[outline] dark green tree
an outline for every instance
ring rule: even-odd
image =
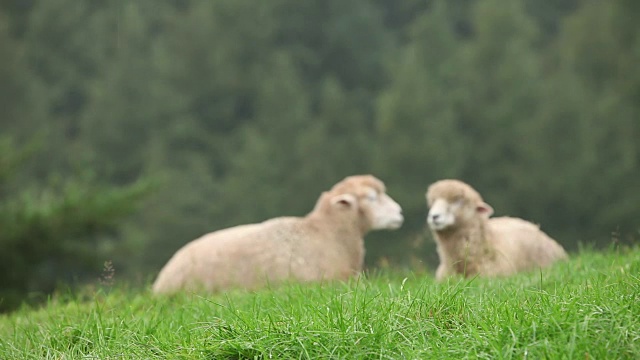
[[[20,147],[4,136],[0,141],[0,178],[0,251],[0,312],[14,309],[23,302],[36,303],[43,300],[61,284],[71,284],[77,281],[97,280],[104,262],[112,259],[115,253],[129,250],[117,242],[114,236],[120,219],[133,211],[136,204],[148,190],[148,184],[140,183],[120,188],[106,186],[78,177],[72,180],[51,178],[39,187],[26,186],[21,182],[16,182],[12,175],[18,173],[23,167],[35,145]]]
[[[630,241],[638,238],[638,196],[640,189],[637,179],[640,174],[640,148],[637,143],[640,132],[638,120],[640,109],[637,99],[640,94],[640,72],[636,66],[640,44],[640,30],[632,14],[639,9],[636,1],[589,2],[568,18],[562,29],[553,59],[555,65],[547,83],[541,116],[548,127],[539,129],[540,135],[549,139],[548,145],[539,160],[546,165],[547,173],[556,175],[548,177],[546,192],[554,200],[552,208],[556,218],[548,221],[557,229],[578,241],[608,244],[614,238]]]
[[[190,1],[162,45],[166,53],[182,55],[165,64],[170,86],[186,100],[184,118],[191,121],[187,127],[189,139],[183,146],[190,146],[206,157],[204,162],[197,161],[197,175],[191,176],[185,173],[185,182],[205,187],[183,189],[180,196],[198,201],[189,208],[200,209],[198,215],[208,231],[285,214],[300,215],[310,210],[318,194],[345,176],[360,172],[371,172],[369,138],[373,130],[373,92],[385,82],[384,64],[385,50],[390,44],[377,9],[367,2],[316,1],[303,3],[287,0],[256,4],[251,1],[221,1],[210,2]],[[193,226],[169,238],[166,231],[159,231],[166,240],[154,239],[148,243],[156,248],[157,241],[171,245],[164,248],[163,261],[178,247],[198,234]],[[172,146],[168,156],[177,159],[178,147]],[[175,219],[184,223],[184,216],[178,215]]]
[[[535,202],[535,194],[544,183],[544,168],[534,168],[530,159],[545,146],[545,139],[530,136],[529,127],[535,126],[541,91],[540,57],[535,48],[539,34],[536,24],[524,10],[522,1],[514,1],[501,5],[495,0],[476,1],[471,13],[474,36],[465,43],[460,52],[461,59],[458,74],[461,78],[461,85],[466,94],[456,112],[460,136],[458,141],[465,145],[464,166],[457,176],[471,183],[488,196],[492,205],[498,210],[498,214],[516,214],[539,222],[526,209],[545,205],[528,203],[525,199]],[[532,172],[541,176],[531,176]]]
[[[460,60],[459,56],[461,41],[451,20],[456,16],[452,3],[444,1],[435,1],[429,11],[420,16],[412,23],[409,41],[390,64],[392,81],[378,99],[375,145],[374,149],[376,173],[384,174],[390,193],[396,197],[405,212],[406,220],[401,231],[404,241],[393,249],[385,249],[385,239],[373,243],[381,248],[376,252],[380,256],[391,253],[397,258],[405,258],[411,255],[410,244],[423,237],[426,211],[424,195],[427,185],[441,177],[451,177],[460,173],[464,158],[464,142],[460,141],[456,113],[459,103],[467,97],[458,73]],[[427,253],[432,253],[432,246],[426,246]]]
[[[27,189],[49,188],[51,176],[72,180],[89,168],[101,186],[126,186],[142,177],[153,177],[160,184],[138,213],[120,224],[112,239],[143,250],[113,259],[120,269],[150,277],[179,246],[205,232],[280,215],[300,215],[310,210],[319,193],[347,175],[372,172],[387,183],[390,194],[402,204],[407,220],[400,232],[372,234],[366,263],[373,266],[380,257],[392,257],[399,263],[408,261],[421,245],[421,258],[435,262],[434,250],[426,245],[424,192],[431,181],[454,176],[474,184],[500,214],[520,216],[538,222],[566,245],[580,241],[607,241],[614,230],[626,239],[635,234],[638,152],[638,91],[636,3],[632,1],[601,2],[566,0],[553,2],[480,0],[342,1],[162,0],[73,2],[66,0],[18,2],[0,1],[0,106],[0,131],[18,145],[36,137],[42,148],[17,170],[5,168],[4,173]],[[56,194],[67,196],[63,185]]]

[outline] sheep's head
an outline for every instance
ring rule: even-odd
[[[401,206],[386,194],[383,182],[371,175],[358,175],[356,176],[350,176],[333,186],[331,190],[325,193],[318,202],[318,207],[322,204],[331,206],[332,210],[335,210],[344,216],[349,213],[357,217],[361,231],[365,233],[370,230],[387,229],[396,229],[400,227],[404,221]],[[329,201],[322,201],[326,197]]]
[[[442,180],[432,184],[429,188],[426,194],[427,203],[429,207],[429,212],[427,218],[427,223],[432,230],[439,232],[447,230],[451,230],[470,222],[479,219],[487,219],[493,214],[493,210],[491,206],[484,202],[479,193],[466,183],[458,180]]]

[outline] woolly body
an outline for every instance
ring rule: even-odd
[[[384,183],[370,175],[348,177],[320,196],[313,211],[304,217],[279,217],[257,224],[242,225],[209,233],[187,244],[174,255],[160,272],[153,286],[154,293],[172,293],[182,290],[196,291],[201,290],[212,292],[234,287],[253,288],[288,280],[301,282],[325,280],[344,280],[362,271],[365,251],[363,236],[373,229],[395,229],[401,226],[403,219],[400,206],[386,194]]]
[[[507,276],[518,272],[547,267],[557,261],[568,258],[565,250],[555,241],[533,224],[522,219],[510,217],[489,218],[493,213],[492,207],[485,203],[479,193],[467,184],[458,180],[442,180],[430,185],[426,195],[430,209],[427,221],[436,242],[440,263],[436,272],[436,279],[441,280],[453,275],[459,274],[467,277],[476,275],[485,276]]]

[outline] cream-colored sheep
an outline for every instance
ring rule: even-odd
[[[449,276],[460,274],[466,277],[477,275],[482,276],[504,276],[523,271],[546,267],[559,260],[566,259],[567,255],[564,249],[535,225],[525,220],[509,217],[489,218],[493,213],[492,207],[485,203],[479,193],[466,183],[458,180],[442,180],[430,185],[426,195],[429,210],[427,222],[435,239],[440,262],[436,272],[436,280],[442,280]]]
[[[371,230],[399,228],[403,222],[401,207],[386,194],[384,183],[369,174],[346,178],[321,195],[312,211],[304,217],[279,217],[257,224],[242,225],[209,233],[187,244],[176,252],[160,272],[153,286],[154,293],[172,293],[182,290],[192,291],[201,290],[210,292],[235,287],[248,289],[289,280],[302,282],[322,280],[345,279],[362,272],[364,255],[364,235]]]

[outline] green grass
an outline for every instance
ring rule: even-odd
[[[25,309],[0,317],[0,359],[384,359],[456,359],[467,358],[506,359],[640,359],[640,248],[600,253],[586,251],[549,270],[524,274],[505,279],[486,279],[456,280],[441,284],[435,283],[431,274],[383,273],[347,284],[292,285],[251,293],[239,291],[207,297],[189,294],[166,298],[155,298],[147,291],[137,291],[118,288],[77,296],[73,300],[52,299],[47,306],[37,309]]]

